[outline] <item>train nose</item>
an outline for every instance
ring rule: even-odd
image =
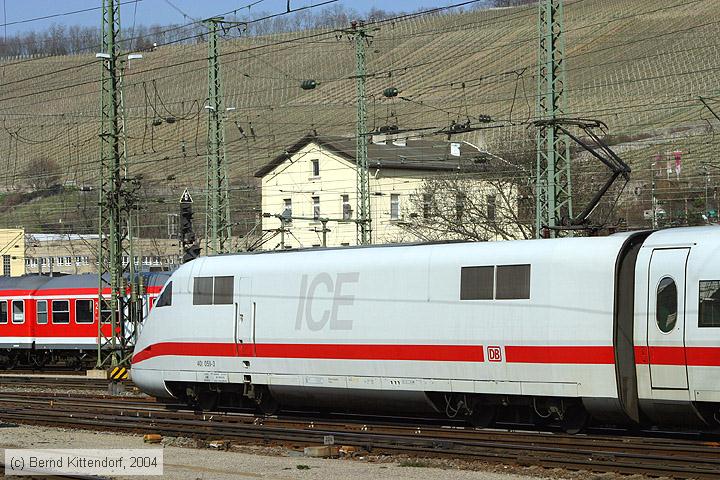
[[[134,384],[146,394],[161,398],[172,398],[172,396],[165,386],[165,384],[162,371],[143,368],[142,364],[134,365],[131,370],[131,378]]]

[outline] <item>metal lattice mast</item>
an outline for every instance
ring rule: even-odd
[[[206,252],[211,253],[225,253],[228,248],[231,235],[229,191],[224,142],[224,114],[222,94],[218,45],[218,27],[224,22],[222,16],[204,20],[209,30],[208,50],[208,124],[206,198]]]
[[[347,32],[354,35],[356,55],[356,93],[357,101],[356,142],[357,195],[357,239],[359,244],[372,244],[372,221],[371,217],[368,160],[367,115],[365,90],[366,74],[365,51],[366,43],[370,37],[361,25],[353,24],[353,28]]]
[[[128,265],[134,264],[129,252],[133,250],[128,232],[132,227],[128,211],[133,207],[129,197],[133,194],[127,188],[128,183],[121,84],[121,64],[119,44],[120,34],[120,20],[119,1],[103,0],[102,52],[97,56],[103,59],[101,86],[101,143],[99,200],[98,301],[98,317],[108,322],[98,321],[97,368],[127,364],[133,338],[127,332],[134,334],[139,320],[136,316],[134,305],[126,309],[125,275],[126,271],[123,261],[123,255],[129,259]],[[109,296],[103,295],[103,290],[109,290]]]
[[[541,0],[539,4],[538,27],[539,38],[536,119],[550,121],[550,124],[539,124],[536,137],[537,158],[536,173],[536,238],[541,236],[543,227],[549,227],[550,236],[557,236],[557,231],[554,227],[561,225],[561,218],[572,218],[572,205],[569,144],[568,139],[552,121],[562,118],[566,109],[563,26],[563,0]]]

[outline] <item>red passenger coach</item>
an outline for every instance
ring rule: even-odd
[[[41,367],[49,363],[58,364],[80,368],[91,361],[97,345],[98,321],[102,322],[103,335],[111,335],[110,312],[100,306],[98,300],[98,277],[94,274],[84,274],[53,277],[34,275],[11,278],[0,278],[0,367],[11,368],[21,365]],[[169,274],[165,273],[143,273],[145,314],[148,313],[154,299],[158,294]],[[109,290],[102,293],[109,296]]]

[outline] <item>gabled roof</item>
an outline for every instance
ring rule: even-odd
[[[474,147],[465,143],[460,143],[460,156],[454,156],[450,154],[450,142],[441,142],[407,138],[404,145],[398,145],[389,140],[384,144],[368,142],[368,167],[428,171],[454,171],[472,169],[476,170],[486,162],[487,157]],[[313,134],[307,134],[298,141],[257,171],[254,177],[263,177],[290,158],[310,143],[314,143],[351,162],[356,162],[356,141],[354,137],[325,136],[317,136]]]

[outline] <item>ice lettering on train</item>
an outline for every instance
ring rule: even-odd
[[[336,273],[334,282],[331,275],[327,273],[320,273],[310,280],[308,275],[303,275],[301,281],[295,328],[300,331],[304,321],[310,331],[319,331],[329,324],[330,330],[351,330],[353,321],[351,318],[342,318],[340,307],[352,306],[355,301],[355,295],[347,293],[348,284],[358,283],[359,278],[359,272]],[[320,315],[313,315],[313,303],[317,295],[318,299],[333,299],[330,308],[324,309]]]

